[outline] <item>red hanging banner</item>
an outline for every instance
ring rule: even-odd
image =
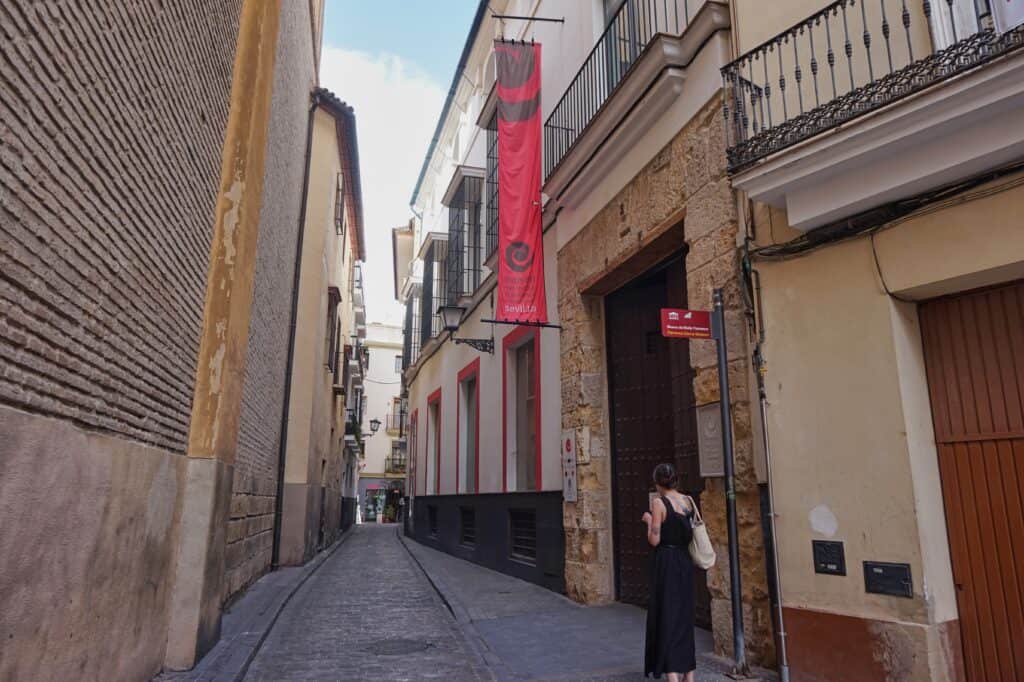
[[[496,318],[501,321],[547,323],[541,217],[541,123],[540,119],[541,71],[541,45],[518,43],[495,41],[497,81],[498,155],[498,292]]]

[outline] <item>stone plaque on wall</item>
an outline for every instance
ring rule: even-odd
[[[721,424],[720,403],[715,402],[697,407],[697,421],[700,476],[705,477],[717,477],[724,476],[724,459]]]
[[[566,502],[576,502],[578,495],[577,491],[576,444],[576,435],[575,430],[564,430],[562,433],[562,454],[563,484],[563,497]]]

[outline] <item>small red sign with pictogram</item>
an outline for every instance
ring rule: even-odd
[[[713,339],[711,325],[711,313],[707,311],[666,308],[662,308],[661,313],[661,319],[662,335],[667,338],[684,338],[707,339]]]

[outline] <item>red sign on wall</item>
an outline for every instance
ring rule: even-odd
[[[711,315],[709,311],[663,308],[661,314],[662,335],[667,338],[687,338],[708,339],[712,338]]]

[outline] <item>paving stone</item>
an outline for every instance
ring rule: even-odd
[[[646,612],[634,606],[618,603],[601,606],[583,606],[544,588],[485,568],[403,538],[405,544],[449,604],[470,640],[485,652],[488,663],[499,680],[585,680],[589,682],[627,680],[642,680]],[[704,666],[698,661],[697,682],[725,682],[730,679],[718,671]],[[698,655],[706,655],[713,650],[712,633],[698,629],[696,635]]]
[[[470,644],[447,608],[397,537],[396,526],[369,524],[355,527],[352,537],[295,593],[248,669],[245,679],[251,682],[293,680],[488,680],[495,679]]]

